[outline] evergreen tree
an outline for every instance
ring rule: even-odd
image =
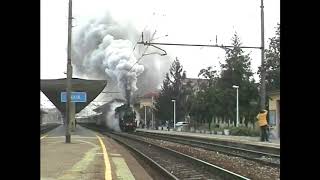
[[[165,121],[168,121],[172,119],[173,115],[173,109],[170,105],[172,104],[171,100],[172,94],[172,87],[170,83],[169,73],[166,73],[166,76],[163,82],[163,84],[161,88],[161,90],[158,97],[155,100],[155,114],[156,118],[160,120],[159,124],[165,124]]]
[[[278,24],[276,28],[276,32],[274,37],[270,38],[270,42],[269,47],[270,48],[266,49],[265,54],[266,60],[265,58],[266,78],[266,87],[267,91],[275,90],[279,90],[280,88],[280,24]]]
[[[184,105],[186,105],[186,98],[189,92],[190,92],[190,88],[187,88],[186,84],[184,83],[186,78],[186,73],[183,68],[179,61],[177,57],[176,59],[171,65],[169,73],[167,73],[160,92],[159,97],[155,101],[156,115],[157,119],[160,119],[163,123],[166,121],[170,121],[170,125],[173,124],[173,106],[172,99],[176,100],[176,122],[180,121],[184,121],[187,111],[188,107]]]

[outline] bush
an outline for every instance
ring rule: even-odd
[[[229,128],[230,130],[230,135],[239,136],[260,136],[260,132],[258,130],[245,127],[233,127]]]
[[[217,128],[215,127],[210,129],[212,130],[210,131],[214,131],[213,135],[214,134],[217,134],[217,132],[222,132],[224,135],[224,128],[219,128],[221,127]]]

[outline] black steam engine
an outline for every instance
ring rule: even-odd
[[[118,120],[119,118],[119,124],[121,131],[126,132],[131,132],[135,131],[136,127],[136,123],[135,118],[136,120],[136,114],[133,108],[128,104],[123,104],[125,105],[120,106],[115,109],[115,116]]]

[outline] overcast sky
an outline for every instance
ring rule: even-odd
[[[161,37],[168,34],[168,37],[159,38],[154,42],[205,44],[215,44],[215,40],[217,35],[218,44],[231,45],[231,39],[235,31],[237,32],[240,37],[243,46],[261,46],[261,37],[260,0],[210,0],[184,1],[160,0],[156,1],[152,0],[118,0],[114,1],[100,0],[73,0],[73,15],[74,19],[73,23],[75,30],[90,19],[101,18],[107,11],[111,14],[114,20],[121,22],[129,22],[134,25],[140,33],[145,29],[152,31],[157,31],[155,37]],[[41,79],[47,79],[64,78],[66,69],[67,58],[67,28],[68,0],[41,0]],[[219,66],[219,61],[223,62],[225,55],[224,50],[217,48],[211,48],[168,46],[161,46],[161,48],[166,50],[171,57],[178,57],[187,73],[187,77],[196,78],[200,69],[210,66]],[[280,0],[264,0],[265,26],[265,46],[268,47],[269,42],[269,38],[275,35],[275,27],[280,21]],[[261,52],[258,48],[244,51],[251,54],[253,71],[256,72],[261,60]]]

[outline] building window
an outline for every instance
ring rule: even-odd
[[[276,111],[275,110],[271,110],[269,113],[269,123],[271,126],[275,126],[276,124]]]

